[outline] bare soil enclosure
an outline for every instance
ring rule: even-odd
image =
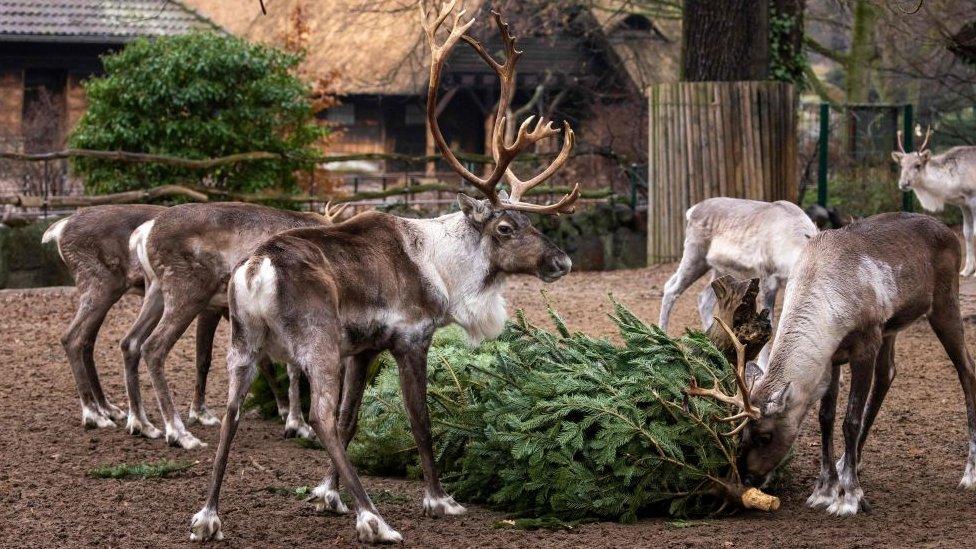
[[[875,511],[852,518],[834,518],[802,506],[819,470],[819,435],[815,417],[809,417],[797,446],[780,512],[773,514],[744,513],[730,518],[679,524],[664,518],[644,519],[635,524],[596,523],[563,532],[503,530],[491,526],[505,515],[472,504],[467,515],[456,519],[431,519],[421,516],[422,485],[416,481],[369,477],[363,479],[387,520],[405,536],[407,545],[457,547],[610,547],[727,546],[770,547],[967,546],[972,544],[976,493],[957,490],[966,455],[965,411],[954,369],[926,323],[920,321],[902,333],[897,346],[898,376],[867,445],[861,483]],[[167,447],[164,442],[130,437],[122,430],[82,430],[74,385],[58,339],[74,311],[74,292],[69,289],[0,292],[0,531],[0,544],[7,547],[172,547],[188,545],[189,520],[204,500],[218,429],[193,426],[193,432],[212,446],[192,452]],[[217,547],[346,546],[355,543],[354,518],[317,515],[312,508],[284,490],[318,483],[327,463],[326,454],[280,438],[281,424],[248,418],[236,438],[223,491],[221,514],[227,539]],[[612,335],[607,291],[648,321],[656,320],[663,285],[673,265],[640,270],[573,274],[546,289],[573,329]],[[124,405],[119,340],[138,310],[138,298],[126,297],[109,316],[94,354],[112,402]],[[89,478],[85,472],[99,465],[153,461],[164,458],[198,462],[188,470],[163,479],[107,480]],[[192,327],[169,356],[168,370],[182,412],[187,410],[194,380]],[[545,322],[542,284],[534,279],[511,279],[507,295],[512,306],[524,307],[533,321]],[[211,407],[221,411],[227,387],[223,368],[227,327],[223,323],[218,335],[210,395]],[[701,281],[680,299],[672,320],[673,332],[698,323],[694,305]],[[963,281],[963,314],[976,314],[976,283]],[[976,330],[969,321],[966,335],[971,347],[976,343]],[[152,390],[143,371],[147,399]]]

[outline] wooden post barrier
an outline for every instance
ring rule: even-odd
[[[682,253],[686,209],[708,197],[725,196],[769,201],[780,200],[795,201],[798,193],[796,115],[796,93],[794,87],[786,82],[682,82],[655,85],[649,91],[648,262],[653,264],[677,261]]]

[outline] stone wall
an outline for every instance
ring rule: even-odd
[[[73,285],[73,281],[60,257],[54,244],[40,244],[41,237],[48,226],[57,220],[53,218],[13,229],[0,224],[0,288],[22,288]]]
[[[647,263],[646,213],[634,212],[628,205],[603,203],[592,209],[587,209],[571,215],[557,216],[541,216],[535,220],[536,226],[567,252],[572,258],[574,271],[612,270],[645,267]]]
[[[567,252],[572,258],[574,271],[610,270],[645,267],[647,263],[646,233],[641,230],[646,224],[645,213],[636,213],[624,204],[601,204],[595,208],[564,216],[538,216],[534,221],[536,226]],[[0,288],[23,288],[68,285],[74,284],[53,243],[41,245],[40,239],[45,229],[56,220],[52,218],[23,227],[11,228],[0,225]],[[402,215],[409,212],[395,212]]]

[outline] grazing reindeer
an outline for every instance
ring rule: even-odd
[[[900,166],[899,189],[903,191],[913,190],[923,208],[935,212],[941,211],[946,203],[958,206],[963,214],[963,231],[966,248],[966,260],[960,274],[964,276],[973,276],[976,272],[976,244],[974,244],[974,216],[976,216],[976,147],[955,147],[942,154],[933,156],[927,146],[931,136],[931,130],[927,130],[925,138],[918,151],[909,153],[905,151],[901,132],[896,133],[899,151],[892,152],[892,157]]]
[[[83,425],[87,427],[113,427],[127,416],[122,410],[108,402],[100,383],[93,356],[94,346],[100,328],[110,308],[126,293],[143,295],[145,288],[143,272],[135,255],[130,253],[128,244],[132,232],[139,226],[165,211],[166,207],[150,205],[101,205],[82,209],[50,226],[42,237],[42,243],[54,242],[60,255],[74,278],[79,298],[78,309],[62,340],[81,400]],[[196,346],[198,383],[191,415],[203,407],[206,373],[210,366],[213,336],[220,319],[220,313],[209,310],[198,315]],[[278,402],[280,410],[287,408],[273,375],[263,370]]]
[[[434,219],[410,220],[372,212],[333,227],[290,230],[270,238],[236,268],[228,288],[232,328],[228,365],[230,388],[208,499],[191,521],[191,540],[222,539],[217,508],[230,445],[238,426],[241,404],[258,358],[269,352],[301,367],[309,379],[312,393],[311,423],[332,460],[332,472],[313,494],[321,507],[342,513],[347,511],[336,490],[339,476],[355,501],[358,538],[365,542],[399,542],[403,537],[385,522],[368,496],[346,453],[364,388],[365,368],[378,351],[390,350],[398,362],[404,402],[418,449],[426,486],[422,509],[430,516],[457,515],[466,510],[442,489],[435,467],[426,401],[427,352],[435,329],[455,321],[475,340],[498,335],[507,316],[501,291],[506,275],[517,273],[531,274],[549,283],[569,273],[572,263],[567,255],[533,227],[525,212],[556,213],[572,211],[579,187],[553,205],[537,205],[520,201],[525,192],[551,176],[568,159],[574,136],[568,125],[561,152],[541,174],[523,182],[508,169],[517,155],[536,142],[559,132],[543,119],[530,131],[530,120],[521,126],[512,145],[505,141],[506,112],[515,86],[515,63],[520,55],[506,25],[495,12],[506,53],[505,63],[498,63],[465,33],[475,20],[462,23],[463,9],[456,15],[448,38],[438,47],[434,35],[455,7],[451,1],[430,25],[421,4],[422,21],[432,52],[426,119],[439,149],[451,166],[488,198],[482,201],[459,194],[461,211]],[[493,135],[495,166],[483,179],[468,171],[451,152],[439,128],[435,112],[440,74],[451,48],[463,37],[497,72],[502,88]],[[495,188],[504,176],[512,189],[511,198]],[[341,360],[350,357],[343,372]]]
[[[145,417],[138,380],[138,365],[141,357],[145,358],[165,425],[167,442],[188,449],[206,446],[186,429],[177,410],[163,372],[165,357],[195,316],[216,310],[213,329],[226,307],[226,283],[235,264],[269,236],[287,229],[331,224],[341,211],[327,211],[325,216],[310,212],[283,211],[259,205],[239,203],[203,203],[174,206],[138,227],[132,234],[129,247],[138,258],[149,283],[139,316],[120,344],[123,352],[129,409],[127,428],[130,433],[156,438],[160,432]],[[285,436],[313,437],[313,433],[302,417],[299,394],[298,371],[291,366]],[[198,371],[196,395],[189,418],[206,425],[217,425],[220,421],[203,404],[209,360],[206,368]],[[261,370],[270,372],[270,364],[262,358]]]
[[[659,320],[660,327],[666,331],[674,304],[680,295],[692,284],[711,270],[714,278],[726,275],[739,279],[760,278],[763,307],[770,310],[771,319],[778,291],[787,281],[794,264],[808,240],[819,231],[804,211],[794,204],[783,200],[771,203],[744,199],[719,197],[704,200],[688,209],[683,253],[678,269],[665,285]],[[710,285],[699,296],[699,314],[705,329],[710,328],[715,302],[715,294]]]
[[[765,485],[772,470],[788,455],[810,406],[819,398],[822,445],[821,472],[807,505],[826,508],[833,515],[852,515],[867,507],[858,479],[858,467],[865,441],[895,375],[894,352],[896,334],[924,314],[955,366],[965,397],[970,435],[968,459],[960,487],[976,490],[976,371],[965,344],[958,294],[959,245],[954,233],[932,217],[917,214],[891,213],[874,216],[839,230],[826,231],[815,237],[803,251],[788,284],[779,329],[775,335],[768,369],[755,388],[724,401],[737,403],[743,411],[734,418],[745,420],[734,430],[742,430],[739,468],[747,484]],[[849,361],[851,369],[851,387],[843,429],[844,454],[835,463],[832,439],[840,366]]]

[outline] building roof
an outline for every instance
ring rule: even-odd
[[[196,30],[221,30],[213,23],[176,0],[0,0],[0,40],[16,41],[124,43],[136,38],[183,34]]]
[[[418,20],[417,0],[265,0],[267,15],[262,14],[258,0],[184,0],[186,4],[198,10],[232,33],[254,41],[280,46],[294,30],[294,19],[299,10],[306,26],[303,36],[307,53],[306,67],[313,73],[338,76],[335,90],[341,95],[357,94],[412,95],[424,94],[427,83],[428,50]],[[610,48],[638,89],[642,90],[650,84],[676,80],[680,40],[680,21],[653,21],[651,32],[633,32],[621,23],[627,18],[627,0],[595,0],[591,11]],[[522,64],[523,71],[530,60],[550,60],[556,49],[544,41],[527,37],[519,41],[525,53]],[[463,4],[468,14],[481,13],[484,24],[490,24],[484,0],[468,0]],[[464,65],[468,57],[474,58],[466,48],[460,48],[449,64]],[[537,48],[546,48],[548,57],[532,53]]]

